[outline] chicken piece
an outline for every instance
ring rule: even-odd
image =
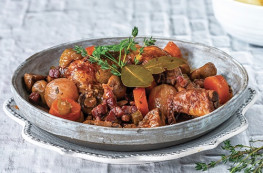
[[[118,76],[112,75],[109,79],[107,84],[111,87],[114,94],[117,98],[117,99],[121,99],[125,97],[126,92],[126,88],[121,81],[121,80]]]
[[[96,80],[100,83],[102,84],[106,84],[111,76],[112,76],[112,74],[110,70],[106,70],[99,68],[101,69],[98,69],[95,75],[96,76]]]
[[[158,107],[161,113],[165,118],[167,120],[168,124],[173,124],[176,122],[173,111],[173,100],[175,95],[177,91],[176,90],[173,86],[165,84],[163,84],[153,88],[149,96],[148,102],[149,106],[150,111],[151,110]]]
[[[78,86],[79,92],[84,93],[90,90],[91,85],[97,82],[96,79],[95,74],[97,70],[98,66],[94,64],[92,64],[88,61],[84,59],[80,59],[82,60],[76,60],[69,65],[67,70],[65,73],[65,77],[72,81]]]
[[[63,68],[66,68],[72,61],[81,59],[83,58],[81,54],[76,53],[72,48],[68,48],[70,49],[65,49],[61,55],[59,62],[59,66]]]
[[[135,63],[134,61],[135,57],[143,64],[145,64],[150,60],[154,58],[160,57],[163,56],[170,56],[169,54],[162,49],[156,46],[150,46],[144,47],[143,52],[140,56],[140,50],[141,46],[137,45],[136,46],[137,49],[135,51],[131,51],[128,55],[127,58],[127,62],[130,63]]]
[[[165,122],[163,116],[160,115],[159,110],[158,108],[152,110],[146,114],[142,121],[139,122],[138,127],[140,128],[144,128],[157,127],[165,125]]]
[[[142,56],[141,58],[143,62],[143,64],[145,64],[150,60],[154,58],[160,57],[163,56],[168,56],[169,54],[167,53],[162,49],[156,46],[147,46],[149,47],[145,47],[143,50]]]
[[[212,90],[198,89],[188,89],[177,93],[174,97],[173,102],[173,110],[178,113],[184,113],[197,117],[205,115],[215,110],[219,105],[219,98],[217,92]]]
[[[206,77],[213,76],[217,74],[217,70],[214,64],[210,62],[207,63],[201,67],[195,70],[191,73],[191,78],[192,80],[197,79],[205,79]]]

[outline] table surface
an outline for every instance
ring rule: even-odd
[[[187,40],[204,43],[219,48],[228,53],[244,65],[248,72],[250,78],[249,85],[258,91],[259,96],[257,102],[247,111],[246,116],[250,124],[246,131],[232,138],[231,141],[235,144],[239,143],[248,144],[250,139],[263,139],[263,132],[262,128],[263,120],[263,96],[262,92],[263,88],[263,47],[250,45],[227,35],[217,22],[214,16],[211,1],[209,0],[147,0],[143,1],[139,0],[132,0],[128,1],[120,0],[91,0],[87,1],[83,0],[41,0],[37,1],[31,0],[0,0],[0,93],[1,91],[0,104],[2,105],[4,101],[12,96],[10,91],[11,77],[13,72],[19,64],[32,54],[46,48],[62,43],[75,40],[87,38],[117,36],[128,36],[133,26],[139,26],[139,35],[160,36],[173,37],[178,39]],[[7,117],[1,108],[0,113],[0,172],[122,172],[195,172],[195,162],[207,162],[219,159],[221,154],[224,154],[220,146],[215,149],[203,152],[179,159],[165,162],[144,164],[140,165],[119,165],[103,164],[63,155],[34,145],[25,141],[21,135],[22,126]],[[232,165],[220,165],[207,172],[228,172],[227,168]]]

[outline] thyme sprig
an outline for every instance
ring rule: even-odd
[[[148,39],[149,38],[144,38],[144,42],[143,40],[144,45],[140,48],[140,54],[144,53],[143,52],[143,49],[148,46],[154,45],[156,41],[156,40],[151,37]]]
[[[74,49],[73,50],[77,53],[82,55],[82,57],[86,57],[87,55],[87,51],[85,50],[86,49],[80,46],[74,46]]]
[[[97,63],[103,69],[110,69],[111,73],[117,76],[121,76],[121,70],[126,64],[126,60],[127,56],[130,52],[131,51],[135,51],[137,42],[135,42],[135,39],[138,34],[138,28],[134,27],[132,31],[132,37],[122,40],[119,44],[103,46],[96,46],[94,51],[93,51],[92,55],[89,56],[88,60],[92,63]],[[87,52],[84,47],[79,46],[75,46],[73,50],[80,54],[84,57],[88,56]],[[152,37],[148,39],[146,37],[144,40],[144,46],[154,45],[154,44],[156,40],[152,39]],[[118,58],[113,57],[111,53],[113,52],[119,52]],[[135,64],[138,64],[139,61],[135,58]],[[108,60],[110,60],[110,64]]]
[[[263,168],[263,156],[262,149],[263,151],[263,146],[259,147],[255,147],[254,148],[253,143],[258,142],[262,142],[262,140],[253,141],[249,141],[253,144],[250,146],[248,146],[240,144],[233,146],[230,142],[230,140],[227,140],[222,147],[222,149],[230,152],[230,154],[228,155],[222,155],[220,160],[216,161],[212,161],[208,164],[200,162],[196,163],[196,170],[200,170],[205,171],[209,169],[214,167],[220,163],[225,163],[230,162],[228,163],[233,163],[229,170],[232,173],[239,172],[243,170],[246,173],[252,172],[255,173],[261,173]]]

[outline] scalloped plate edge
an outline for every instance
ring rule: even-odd
[[[76,152],[76,151],[69,150],[61,146],[52,144],[48,142],[43,141],[28,134],[27,131],[29,131],[32,124],[24,118],[19,115],[11,110],[8,106],[10,104],[12,97],[4,102],[3,107],[4,112],[12,119],[18,123],[23,127],[22,133],[22,137],[27,141],[38,146],[51,150],[55,151],[63,155],[67,155],[80,158],[102,163],[121,164],[139,164],[164,161],[176,159],[204,151],[216,148],[219,144],[228,139],[242,132],[247,129],[248,123],[244,115],[249,108],[254,104],[257,98],[256,90],[249,88],[248,89],[250,93],[249,98],[248,97],[246,103],[243,104],[239,113],[245,121],[241,126],[233,130],[233,132],[226,134],[221,134],[216,138],[198,146],[188,148],[180,152],[175,152],[167,154],[157,155],[131,155],[128,157],[118,157],[118,158],[95,154],[96,153],[89,153],[80,151]]]

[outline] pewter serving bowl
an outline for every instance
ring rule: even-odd
[[[119,43],[123,38],[105,38],[99,39],[85,40],[63,44],[42,51],[33,55],[20,65],[16,70],[12,78],[12,90],[15,101],[23,114],[31,123],[48,132],[68,141],[89,147],[107,150],[124,151],[134,151],[156,149],[171,146],[191,140],[200,136],[212,130],[229,119],[242,103],[245,96],[245,91],[247,90],[248,78],[246,70],[240,64],[227,54],[217,49],[200,44],[161,38],[157,39],[156,45],[160,47],[164,47],[168,41],[174,41],[181,49],[182,53],[189,63],[192,68],[196,68],[201,66],[208,62],[213,62],[216,66],[218,70],[218,74],[225,76],[228,82],[232,87],[234,95],[232,99],[216,110],[211,113],[204,116],[176,124],[153,128],[135,128],[133,129],[104,127],[79,123],[59,118],[49,114],[44,108],[31,104],[28,100],[28,94],[24,86],[23,79],[24,73],[47,74],[51,66],[58,65],[59,58],[64,49],[72,47],[75,45],[80,45],[85,47],[93,45],[106,45]],[[144,38],[137,38],[137,41],[141,43]]]

